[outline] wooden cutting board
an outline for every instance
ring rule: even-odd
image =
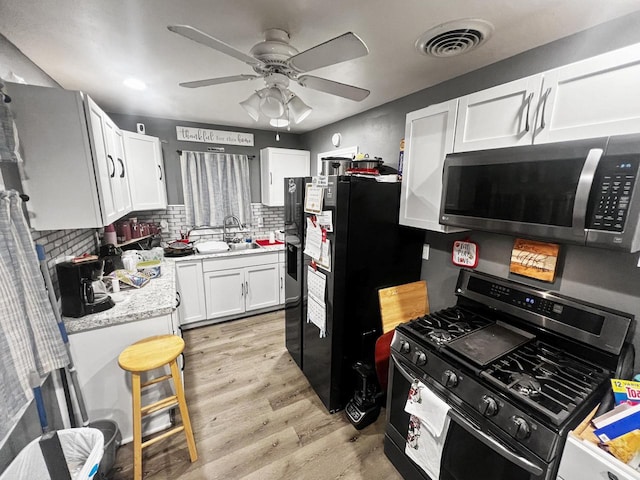
[[[383,327],[383,334],[392,330],[399,324],[424,315],[429,313],[429,308],[426,282],[424,280],[378,290],[380,309]]]

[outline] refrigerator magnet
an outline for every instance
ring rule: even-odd
[[[469,241],[455,241],[453,245],[452,256],[452,260],[455,265],[463,267],[475,268],[477,266],[479,258],[479,251],[478,246],[476,243]]]

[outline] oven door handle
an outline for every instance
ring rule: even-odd
[[[535,476],[540,476],[543,472],[542,468],[517,454],[509,449],[497,440],[488,435],[475,427],[465,418],[457,412],[453,410],[449,410],[448,415],[461,427],[478,440],[511,462],[524,469]]]
[[[394,356],[392,353],[391,358],[393,361],[394,365],[403,376],[405,379],[411,383],[418,379],[417,378],[409,373]]]

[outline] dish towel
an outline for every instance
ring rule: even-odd
[[[409,391],[408,397],[405,407],[405,411],[410,414],[410,420],[405,453],[434,480],[440,478],[440,466],[443,449],[450,421],[448,414],[450,408],[448,404],[441,399],[419,380],[414,380]]]

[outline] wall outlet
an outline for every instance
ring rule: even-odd
[[[429,260],[430,246],[429,244],[424,244],[423,247],[422,254],[422,258],[425,260]]]
[[[264,220],[262,216],[258,216],[257,219],[257,226],[260,228],[264,227]]]

